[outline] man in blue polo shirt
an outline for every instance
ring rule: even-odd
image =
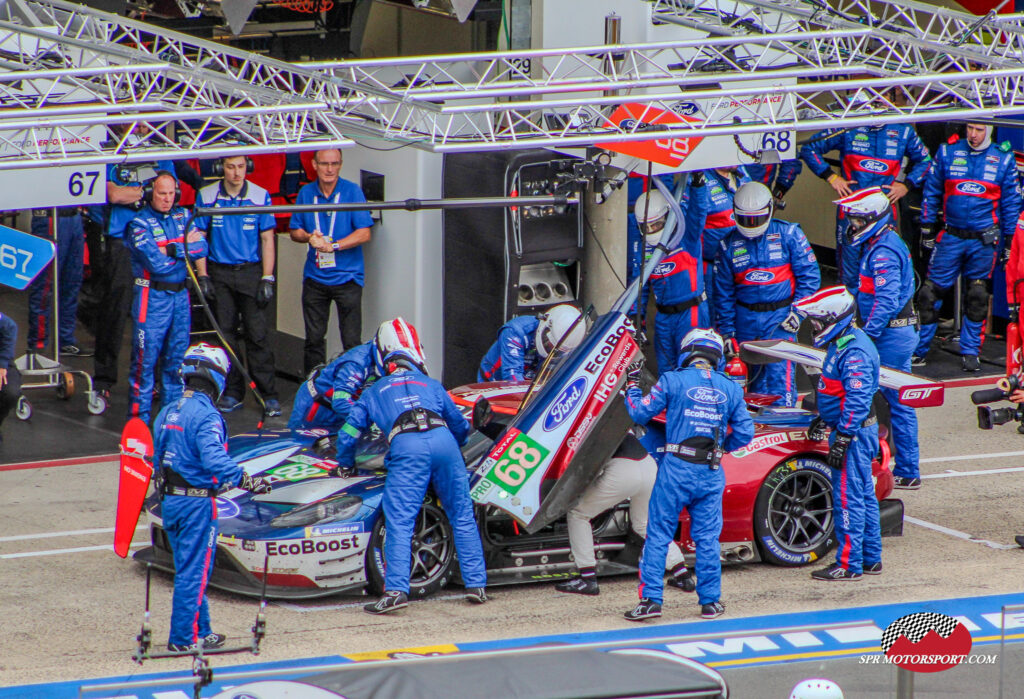
[[[197,220],[197,227],[206,233],[209,250],[207,265],[214,292],[213,304],[217,322],[226,341],[237,349],[235,331],[240,318],[244,334],[248,369],[265,403],[265,412],[268,417],[280,416],[281,408],[275,386],[275,361],[269,342],[265,309],[274,296],[275,218],[269,213],[204,217]],[[200,190],[197,205],[203,207],[270,206],[271,200],[268,191],[245,179],[252,162],[247,156],[232,156],[221,159],[223,179]],[[222,411],[229,412],[241,407],[246,387],[240,373],[233,365],[229,374],[225,391],[217,405]]]
[[[361,343],[361,299],[364,282],[364,267],[362,245],[370,240],[372,221],[369,211],[337,211],[313,213],[297,213],[292,216],[289,230],[292,240],[309,245],[304,271],[302,306],[305,329],[304,358],[304,372],[307,376],[314,368],[324,362],[326,355],[326,333],[332,301],[337,308],[341,340],[345,351]],[[359,186],[340,177],[343,156],[338,148],[316,151],[313,161],[318,181],[307,184],[299,192],[295,204],[314,204],[364,202],[365,198]]]
[[[153,179],[159,171],[174,172],[174,162],[168,160],[127,165],[107,165],[107,201],[110,206],[102,263],[104,285],[97,323],[93,384],[96,391],[103,392],[109,399],[109,391],[117,381],[118,358],[123,339],[123,332],[133,298],[133,276],[129,251],[124,242],[125,228],[145,204],[143,200],[144,185]]]

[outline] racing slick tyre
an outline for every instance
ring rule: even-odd
[[[412,560],[409,597],[415,599],[431,595],[442,589],[451,581],[455,558],[454,538],[452,528],[443,510],[432,502],[425,502],[417,518],[412,539]],[[386,535],[386,527],[382,513],[373,528],[367,554],[366,570],[370,591],[377,596],[384,593],[384,543]]]
[[[75,393],[75,386],[74,377],[71,372],[62,372],[59,376],[58,384],[56,388],[57,397],[62,400],[69,400]]]
[[[33,411],[32,407],[28,400],[23,396],[19,396],[15,411],[16,418],[22,421],[26,421],[31,418]]]
[[[753,523],[755,536],[760,548],[763,559],[770,563],[785,566],[798,566],[818,560],[835,545],[831,484],[829,467],[821,460],[804,456],[791,458],[773,468],[762,484],[755,502]]]

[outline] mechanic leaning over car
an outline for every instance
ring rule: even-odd
[[[827,182],[840,197],[845,197],[856,191],[875,186],[882,188],[893,205],[909,191],[909,187],[920,187],[926,175],[931,159],[930,154],[912,126],[904,124],[884,124],[822,131],[801,146],[800,155],[811,171]],[[842,237],[847,223],[841,210],[837,210],[836,239],[837,266],[840,270],[840,280],[851,292],[857,285],[858,259],[855,253],[848,253]],[[839,152],[842,174],[835,173],[825,159],[825,154],[834,150]],[[909,161],[904,183],[897,181],[905,157]],[[897,97],[895,88],[889,95],[893,100]]]
[[[354,473],[355,449],[361,435],[374,423],[388,436],[389,448],[385,461],[387,471],[382,504],[387,530],[384,549],[385,563],[384,594],[378,601],[365,605],[363,610],[372,614],[388,613],[407,607],[410,588],[411,542],[415,523],[428,488],[432,484],[454,530],[454,538],[467,601],[479,604],[486,602],[486,569],[480,537],[469,492],[468,471],[459,447],[467,441],[471,428],[441,384],[425,374],[425,359],[419,348],[409,341],[406,347],[392,350],[382,360],[383,376],[367,388],[352,407],[347,421],[338,432],[336,466],[331,475],[343,477]]]
[[[811,572],[812,579],[827,581],[846,581],[860,579],[863,573],[880,575],[882,547],[878,504],[872,477],[872,461],[879,449],[878,423],[871,404],[879,385],[880,363],[878,352],[870,337],[855,324],[856,302],[843,285],[824,289],[794,305],[794,310],[812,324],[814,346],[827,348],[817,387],[817,406],[819,415],[810,422],[807,438],[818,442],[825,438],[825,426],[832,428],[826,462],[832,471],[834,523],[837,543],[836,561],[827,567]]]
[[[631,529],[627,537],[641,547],[647,531],[649,505],[658,470],[657,464],[633,433],[629,431],[613,455],[606,463],[596,479],[587,486],[576,505],[567,513],[567,528],[571,550],[578,572],[576,576],[556,584],[555,589],[560,592],[593,595],[599,594],[591,519],[625,500],[629,499],[629,517]],[[669,572],[668,584],[688,592],[694,592],[696,586],[692,572],[686,567],[684,557],[675,541],[669,541],[664,569]]]
[[[521,316],[508,321],[499,330],[498,338],[489,349],[482,360],[477,376],[479,382],[532,380],[547,357],[557,345],[560,356],[578,347],[586,333],[586,325],[578,308],[570,304],[559,304],[535,316]]]
[[[394,350],[409,346],[414,347],[422,356],[422,346],[415,327],[400,317],[381,322],[373,340],[355,347],[335,357],[325,365],[316,367],[297,391],[288,425],[292,429],[324,428],[335,431],[344,424],[353,405],[364,388],[383,374],[383,357]]]
[[[799,224],[773,219],[774,199],[769,189],[759,182],[748,182],[740,187],[733,198],[736,229],[723,240],[716,258],[714,280],[717,309],[717,329],[726,342],[771,339],[795,340],[796,327],[784,326],[792,303],[817,291],[820,286],[820,270],[815,256]],[[776,404],[792,407],[796,404],[797,390],[793,362],[785,361],[760,366],[748,384],[749,391],[780,396]]]
[[[132,355],[131,361],[129,417],[138,417],[149,424],[157,368],[162,367],[161,397],[165,405],[174,402],[181,394],[181,383],[178,373],[189,339],[191,324],[190,298],[186,285],[186,253],[195,259],[199,279],[207,282],[205,260],[208,245],[198,229],[185,230],[188,213],[177,205],[180,193],[177,181],[171,173],[161,170],[152,181],[147,204],[125,227],[125,243],[129,250],[134,281]]]
[[[911,372],[911,356],[918,342],[918,318],[913,305],[915,280],[914,268],[908,247],[895,229],[890,202],[882,189],[875,187],[861,190],[836,202],[848,223],[844,242],[849,250],[857,250],[860,259],[859,284],[855,293],[858,319],[864,331],[874,342],[883,366],[906,372]],[[894,481],[897,489],[919,489],[921,484],[919,466],[918,424],[915,410],[899,401],[898,390],[883,387],[879,389],[889,405],[895,448]]]
[[[208,603],[205,591],[213,567],[218,527],[216,496],[226,487],[236,486],[254,493],[267,493],[272,489],[261,477],[248,475],[227,452],[225,423],[216,406],[227,382],[230,364],[224,349],[199,342],[186,350],[179,373],[185,392],[161,409],[154,422],[154,462],[157,492],[162,496],[163,523],[172,551],[175,568],[172,613],[168,649],[173,652],[191,652],[201,642],[205,651],[223,646],[226,636],[212,632]]]
[[[671,250],[666,249],[664,257],[651,273],[648,285],[654,296],[657,311],[655,319],[654,346],[659,376],[678,367],[680,342],[693,328],[709,326],[710,321],[703,265],[701,260],[702,218],[707,206],[707,195],[702,172],[692,174],[688,186],[681,180],[676,190],[683,186],[679,205],[684,217],[684,231],[679,243]],[[645,249],[649,251],[660,245],[671,207],[659,190],[653,188],[640,195],[634,205],[635,218],[645,238]],[[646,297],[642,296],[639,304],[644,307]]]
[[[1009,143],[992,144],[992,126],[976,123],[967,123],[965,140],[956,135],[940,146],[924,185],[921,220],[922,246],[932,242],[934,248],[925,282],[918,291],[917,304],[921,318],[920,340],[915,352],[915,365],[923,364],[936,330],[942,293],[953,285],[961,274],[966,280],[965,309],[960,335],[960,346],[963,370],[969,372],[981,371],[979,355],[990,298],[988,283],[1000,254],[1007,257],[1021,207],[1021,195],[1014,154]],[[944,230],[935,238],[940,200],[945,219]]]
[[[628,370],[626,407],[631,418],[638,424],[645,424],[663,410],[667,411],[665,456],[658,471],[650,504],[647,537],[640,565],[639,604],[625,615],[626,620],[637,621],[660,616],[663,597],[663,570],[669,544],[674,538],[681,510],[686,507],[691,517],[691,536],[696,546],[696,587],[702,618],[713,619],[725,613],[721,598],[721,567],[719,538],[723,524],[722,505],[725,476],[719,465],[722,454],[744,447],[754,436],[754,423],[746,407],[742,389],[730,378],[716,369],[723,357],[723,340],[714,330],[694,329],[682,340],[680,369],[662,375],[646,397],[638,387],[643,363],[634,363]]]

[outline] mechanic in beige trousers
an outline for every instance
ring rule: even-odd
[[[555,585],[555,589],[561,592],[589,595],[599,595],[599,587],[596,577],[596,560],[591,519],[628,498],[631,528],[626,544],[641,548],[646,534],[648,518],[648,507],[657,474],[657,463],[632,433],[628,434],[595,480],[584,492],[579,502],[567,515],[567,522],[571,551],[579,572],[576,576]],[[695,582],[692,572],[687,569],[682,552],[675,542],[670,542],[665,569],[671,573],[667,583],[688,592],[695,592]]]

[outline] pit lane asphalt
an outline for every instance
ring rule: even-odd
[[[141,669],[129,659],[142,618],[145,576],[141,565],[119,559],[110,550],[117,472],[114,461],[0,471],[0,679],[4,686],[191,669],[188,659],[150,661]],[[969,396],[976,387],[948,388],[944,407],[919,410],[924,487],[918,492],[896,491],[906,504],[904,537],[884,539],[884,574],[854,583],[812,583],[807,568],[791,569],[759,564],[727,567],[722,578],[728,618],[1021,591],[1024,552],[1014,547],[1013,536],[1024,531],[1020,505],[1024,489],[1024,439],[1010,424],[987,433],[978,429]],[[342,596],[304,603],[271,603],[267,611],[268,631],[260,658],[245,655],[216,657],[215,667],[506,638],[634,627],[620,615],[636,602],[635,578],[603,579],[599,598],[559,595],[548,583],[495,589],[491,603],[478,607],[465,604],[453,589],[391,617],[370,617],[359,608],[366,598]],[[210,599],[215,629],[244,644],[256,610],[256,602],[211,590]],[[170,609],[171,577],[154,573],[151,605],[155,643],[165,643]],[[662,624],[695,621],[699,612],[694,597],[669,588]],[[779,690],[805,676],[828,674],[830,665],[802,664],[773,668],[772,676],[781,674],[770,696],[786,696]],[[878,696],[880,689],[890,694],[896,682],[881,687],[876,676],[858,691],[856,672],[843,685],[849,696]],[[995,696],[999,668],[978,670],[986,687],[975,696]],[[757,687],[736,674],[738,686]],[[140,529],[136,544],[146,543],[146,532]],[[53,438],[74,440],[71,432]]]

